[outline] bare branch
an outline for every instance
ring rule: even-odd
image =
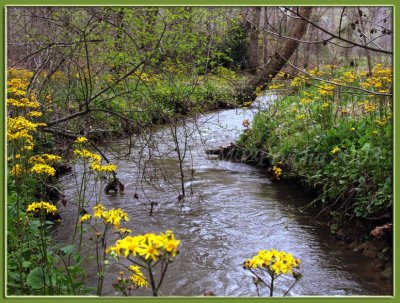
[[[315,27],[334,38],[350,44],[354,46],[373,51],[388,54],[393,56],[393,52],[391,51],[381,49],[370,47],[366,45],[360,44],[354,41],[349,40],[333,33],[320,26],[308,18],[304,17],[303,15],[290,9],[291,8],[286,8],[290,11],[294,13],[310,24]]]

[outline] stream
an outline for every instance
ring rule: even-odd
[[[288,251],[301,260],[301,270],[303,277],[287,296],[343,296],[366,295],[391,295],[390,282],[379,280],[371,264],[371,260],[339,244],[332,237],[325,221],[315,220],[315,211],[309,210],[300,213],[299,209],[313,199],[299,189],[289,185],[272,183],[263,169],[244,164],[218,160],[206,155],[204,150],[235,142],[244,128],[242,123],[245,118],[251,121],[256,108],[222,110],[200,116],[196,121],[188,121],[177,128],[181,151],[187,135],[187,152],[184,162],[186,198],[182,201],[177,198],[180,192],[179,163],[170,129],[164,126],[152,134],[134,138],[130,152],[126,141],[114,141],[101,147],[113,163],[118,164],[118,177],[125,185],[125,191],[121,193],[102,194],[102,201],[107,208],[120,207],[129,214],[130,220],[123,226],[132,230],[133,235],[151,232],[163,232],[168,229],[173,230],[176,238],[181,240],[180,253],[168,269],[160,294],[166,296],[200,296],[207,291],[212,291],[218,296],[256,296],[256,290],[249,272],[242,268],[243,261],[255,255],[261,249],[274,249]],[[59,206],[63,220],[55,231],[55,239],[62,243],[69,243],[72,234],[71,229],[76,219],[76,209],[71,205]],[[79,176],[79,167],[75,167],[75,172],[61,177],[60,181],[62,190],[69,201],[75,201],[77,194],[75,176]],[[112,263],[108,269],[102,295],[111,296],[117,295],[111,285],[122,268]],[[85,263],[87,284],[96,286],[96,272],[94,259]],[[290,284],[284,277],[276,282],[276,296],[281,296]],[[92,191],[87,196],[89,213],[95,203]],[[150,291],[136,290],[133,295],[151,295]],[[149,214],[151,201],[155,202],[152,215]],[[87,255],[91,250],[89,245],[82,252]],[[273,97],[264,97],[264,103],[272,101]],[[260,294],[267,295],[266,289]],[[124,153],[126,157],[117,157]],[[115,243],[110,239],[109,245]]]

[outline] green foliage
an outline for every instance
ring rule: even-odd
[[[11,194],[8,199],[8,211],[7,248],[9,252],[7,255],[7,293],[15,295],[80,295],[86,294],[91,290],[84,286],[83,280],[85,275],[83,269],[81,256],[74,249],[73,244],[62,248],[54,244],[49,232],[54,222],[48,221],[41,222],[39,219],[29,216],[24,212],[20,214],[20,220],[17,220],[16,213],[12,211],[16,209],[15,200]],[[43,244],[45,244],[47,254],[43,254]]]
[[[240,143],[246,150],[261,149],[268,154],[272,163],[282,162],[284,165],[283,178],[289,179],[293,177],[300,178],[305,184],[316,189],[320,194],[316,200],[335,209],[340,209],[347,216],[354,216],[362,218],[375,218],[391,215],[392,197],[392,162],[393,156],[392,147],[391,98],[385,96],[348,93],[344,89],[309,79],[302,81],[294,81],[298,93],[279,100],[265,111],[256,115],[252,129],[241,136]],[[356,81],[354,72],[346,70],[334,70],[335,81],[351,82],[353,86],[374,89],[386,90],[390,82],[389,70],[377,65],[371,77],[363,77],[361,81]]]
[[[214,55],[212,65],[221,65],[227,68],[238,70],[244,69],[247,67],[248,53],[249,39],[248,34],[243,24],[240,20],[236,18],[232,18],[230,21],[230,27],[227,33],[221,42],[217,45],[216,50],[213,54]]]

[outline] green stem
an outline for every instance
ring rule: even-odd
[[[154,297],[158,296],[157,292],[157,288],[156,288],[153,274],[151,265],[149,263],[147,267],[150,279],[150,281],[152,289],[153,295]]]
[[[46,276],[48,273],[49,283],[49,290],[51,295],[53,295],[53,285],[51,275],[51,273],[48,262],[47,249],[47,245],[44,232],[45,232],[45,223],[44,225],[45,219],[45,214],[41,214],[41,218],[40,223],[41,221],[40,230],[40,234],[42,247],[43,253],[44,264],[43,268],[44,282],[44,294],[46,293],[45,289],[46,289]]]
[[[163,280],[165,276],[165,274],[167,270],[169,263],[166,263],[166,264],[162,272],[162,274],[159,282],[156,289],[156,293],[158,293],[158,291],[162,284]]]
[[[297,283],[298,279],[296,279],[292,285],[290,287],[284,294],[283,297],[285,297],[295,285]]]
[[[74,295],[78,295],[77,294],[73,281],[71,273],[65,260],[62,256],[61,259],[63,263],[66,270],[68,279],[70,284],[70,286]],[[67,284],[68,290],[69,288]]]
[[[96,239],[96,257],[97,269],[98,279],[96,295],[101,296],[102,290],[102,284],[103,280],[102,275],[102,267],[100,263],[99,252],[99,247],[98,242],[99,244],[99,239]]]
[[[271,275],[271,282],[270,287],[271,285],[270,290],[270,297],[273,297],[274,286],[274,282],[275,276],[273,275]]]
[[[81,211],[83,208],[84,200],[86,189],[87,178],[86,177],[86,162],[84,159],[83,167],[83,171],[82,178],[80,186],[80,188],[78,191],[78,201],[77,216],[74,230],[73,239],[74,240],[75,240],[80,218]],[[79,246],[79,250],[81,249],[82,237],[81,235],[80,237]],[[82,227],[81,225],[80,232],[82,235]]]

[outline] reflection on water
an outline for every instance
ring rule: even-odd
[[[119,160],[118,176],[126,185],[124,194],[109,194],[103,198],[106,207],[121,207],[129,214],[130,220],[126,227],[132,229],[134,234],[172,230],[181,242],[181,253],[169,269],[161,291],[162,295],[198,296],[210,289],[219,296],[256,296],[251,276],[240,266],[244,260],[253,256],[261,249],[274,249],[290,252],[302,260],[301,269],[304,277],[288,295],[293,296],[320,295],[389,295],[391,290],[388,284],[376,279],[369,264],[369,260],[338,245],[331,237],[325,223],[316,221],[310,213],[299,213],[298,207],[309,202],[311,198],[298,190],[282,184],[272,184],[260,169],[243,164],[208,159],[204,152],[205,146],[216,147],[234,142],[243,129],[242,122],[245,118],[251,120],[253,113],[249,110],[227,110],[202,116],[196,124],[187,123],[187,128],[193,130],[192,139],[188,142],[191,158],[187,158],[184,163],[188,175],[185,183],[188,193],[184,201],[178,201],[179,187],[179,170],[170,135],[167,128],[159,130],[154,148],[164,157],[147,162],[145,169],[143,163],[136,160],[146,154],[146,150],[134,149],[129,160]],[[61,210],[64,221],[56,231],[56,238],[67,242],[71,233],[69,228],[75,220],[75,209],[70,206]],[[106,277],[103,295],[115,295],[111,284],[121,268],[112,264]],[[62,177],[62,186],[67,197],[73,202],[76,191],[73,175]],[[94,260],[87,260],[87,269],[90,273],[87,280],[96,285]],[[114,150],[123,150],[127,146],[122,141],[111,144]],[[149,217],[150,201],[157,202],[153,215]],[[278,283],[277,296],[283,293],[282,284]],[[137,291],[136,295],[150,295],[143,291]],[[140,171],[146,171],[145,179],[141,178]],[[132,198],[136,192],[139,199]]]

